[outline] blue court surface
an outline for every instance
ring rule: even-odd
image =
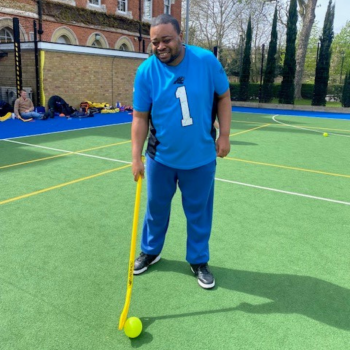
[[[132,121],[132,112],[120,112],[118,113],[102,113],[96,114],[92,117],[80,118],[72,118],[60,117],[50,118],[46,120],[34,120],[26,122],[16,119],[12,120],[12,119],[0,123],[0,139],[30,136],[58,132],[62,132],[70,130],[75,130],[96,127],[119,124],[124,123],[128,123]]]
[[[309,111],[293,110],[289,110],[262,108],[242,107],[238,107],[234,106],[232,109],[233,112],[239,112],[254,113],[265,114],[284,115],[304,117],[324,118],[335,119],[345,119],[350,120],[350,108],[348,113],[339,113],[319,111]]]
[[[72,118],[60,117],[50,118],[46,120],[35,120],[28,122],[23,122],[17,119],[13,120],[11,119],[0,123],[0,139],[14,138],[58,132],[62,132],[70,130],[74,130],[126,123],[132,122],[132,112],[120,112],[118,113],[103,113],[95,114],[94,117],[80,118]],[[287,115],[299,117],[307,117],[350,120],[350,113],[336,113],[324,112],[302,111],[274,109],[243,107],[234,107],[231,108],[233,112],[281,115]]]

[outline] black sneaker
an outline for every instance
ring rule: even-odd
[[[196,264],[198,265],[191,264],[191,269],[193,273],[194,273],[196,277],[197,275],[198,283],[202,288],[206,289],[210,289],[214,287],[215,285],[215,280],[213,275],[210,271],[207,263],[203,263],[205,264]]]
[[[133,274],[136,275],[140,274],[144,272],[148,269],[149,266],[154,264],[160,260],[160,255],[149,255],[142,252],[141,252],[139,257],[135,260],[134,265],[134,269]]]

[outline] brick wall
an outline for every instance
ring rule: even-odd
[[[35,96],[36,92],[35,60],[34,52],[30,51],[21,51],[22,76],[22,87],[31,87],[33,91],[33,96]],[[15,66],[14,53],[9,51],[8,56],[0,59],[0,68],[1,72],[0,77],[0,86],[13,87],[17,86],[16,85]]]
[[[59,95],[75,108],[79,106],[80,102],[87,100],[94,102],[105,102],[115,105],[117,100],[124,104],[132,105],[132,99],[133,83],[137,67],[141,64],[143,60],[131,58],[117,58],[94,55],[53,52],[45,52],[44,79],[43,81],[46,103],[51,95]]]

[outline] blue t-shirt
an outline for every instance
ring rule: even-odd
[[[148,143],[147,153],[155,160],[169,167],[181,169],[191,169],[205,165],[216,159],[215,141],[211,133],[213,124],[212,111],[214,100],[214,93],[221,95],[226,92],[229,86],[227,77],[221,64],[210,51],[198,47],[186,45],[184,58],[178,66],[172,66],[162,63],[154,54],[140,65],[137,71],[134,86],[134,100],[133,109],[140,112],[150,112],[151,131]]]

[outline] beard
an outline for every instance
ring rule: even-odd
[[[182,46],[181,41],[179,45],[176,49],[168,48],[165,50],[159,52],[156,48],[154,51],[153,51],[155,55],[162,63],[169,64],[176,60],[180,55],[182,51]]]

